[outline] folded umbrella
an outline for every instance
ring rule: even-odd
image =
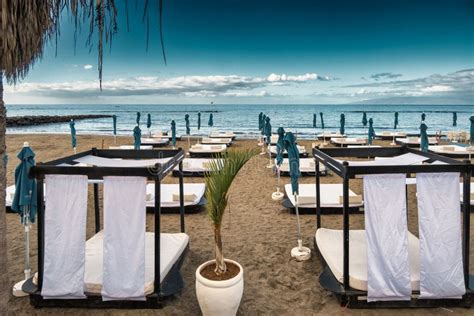
[[[427,152],[429,147],[429,142],[427,132],[428,127],[427,126],[423,121],[420,126],[420,150],[424,152]]]
[[[134,148],[135,150],[139,150],[141,145],[141,130],[138,125],[133,129],[134,143]]]
[[[375,137],[376,136],[375,133],[373,126],[373,120],[371,117],[368,122],[369,122],[368,137],[368,144],[371,145],[372,145],[373,140]]]
[[[362,121],[364,127],[367,126],[367,122],[368,122],[367,120],[367,116],[366,112],[363,112],[363,116]]]

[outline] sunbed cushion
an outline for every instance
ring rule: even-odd
[[[85,285],[85,292],[88,293],[100,294],[102,288],[103,266],[103,231],[102,230],[86,242]],[[171,234],[167,233],[161,233],[160,238],[160,281],[164,279],[172,267],[177,261],[187,246],[189,241],[189,235],[182,233]],[[145,243],[145,295],[151,294],[154,290],[154,233],[146,232]]]

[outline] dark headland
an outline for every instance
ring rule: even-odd
[[[68,115],[66,116],[21,116],[7,117],[6,121],[7,123],[7,127],[13,127],[28,126],[45,124],[60,123],[68,122],[72,119],[77,120],[92,119],[107,118],[112,116],[110,115]]]

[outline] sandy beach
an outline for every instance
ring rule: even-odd
[[[278,202],[272,201],[271,195],[275,190],[276,178],[266,166],[269,157],[256,155],[240,172],[232,185],[229,206],[223,223],[224,256],[237,261],[244,267],[245,289],[239,311],[240,315],[288,315],[338,314],[361,315],[429,315],[474,314],[468,309],[459,309],[379,310],[350,310],[339,306],[338,301],[319,285],[318,277],[322,270],[322,265],[314,253],[310,261],[301,263],[290,259],[290,249],[296,245],[296,218]],[[213,232],[205,211],[186,216],[186,231],[190,237],[190,248],[181,270],[186,285],[181,294],[167,301],[163,310],[93,310],[71,309],[34,309],[27,298],[9,298],[8,315],[41,315],[58,314],[81,315],[150,315],[158,313],[164,315],[200,315],[199,306],[195,295],[194,274],[198,265],[213,258]],[[7,135],[7,145],[9,160],[7,178],[8,186],[14,183],[13,172],[17,163],[16,154],[27,140],[36,154],[37,162],[46,161],[72,154],[69,135]],[[22,279],[23,275],[24,246],[23,231],[17,214],[7,214],[8,253],[10,266],[9,271],[11,284]],[[113,138],[105,136],[88,136],[78,135],[78,152],[96,147],[113,145]],[[312,249],[316,219],[314,215],[301,215],[301,221],[304,243]],[[409,187],[409,210],[408,225],[411,232],[418,236],[415,188]],[[179,232],[179,216],[170,214],[162,216],[162,232]],[[342,228],[342,215],[324,215],[323,228]],[[87,234],[88,238],[94,235],[92,194],[89,194],[89,208]],[[32,232],[31,258],[33,270],[37,267],[36,225]],[[257,148],[257,140],[237,140],[233,148]],[[364,224],[364,214],[351,215],[351,228],[362,228]],[[351,189],[358,194],[362,193],[361,180],[351,180]],[[322,183],[338,183],[342,181],[336,176],[330,174],[322,179]],[[132,144],[132,137],[117,137],[117,144]],[[314,177],[302,177],[299,183],[314,183]],[[147,215],[147,229],[152,230],[153,215]],[[474,217],[471,221],[471,245],[474,244]],[[185,182],[203,182],[204,178],[185,178]],[[164,183],[177,183],[178,179],[169,175]],[[474,271],[474,251],[471,251],[471,272]],[[309,152],[311,147],[311,141],[301,141]],[[288,177],[282,177],[282,186],[290,181]],[[178,142],[178,146],[187,147],[187,142]]]

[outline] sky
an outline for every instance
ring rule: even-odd
[[[84,24],[78,32],[77,47],[74,51],[74,23],[64,10],[57,47],[53,40],[45,49],[43,59],[36,63],[26,78],[19,83],[5,87],[5,99],[7,103],[59,104],[106,103],[188,104],[217,103],[288,103],[329,104],[352,103],[387,103],[474,104],[474,0],[344,0],[295,0],[291,1],[269,0],[215,0],[164,0],[163,31],[167,65],[163,60],[158,33],[157,2],[152,0],[149,8],[150,36],[148,51],[146,47],[147,22],[143,20],[143,1],[128,0],[129,31],[127,30],[125,1],[116,0],[118,7],[118,32],[113,38],[111,50],[104,49],[103,90],[99,89],[97,65],[97,33],[93,36],[94,43],[91,48],[86,45],[88,26]]]

